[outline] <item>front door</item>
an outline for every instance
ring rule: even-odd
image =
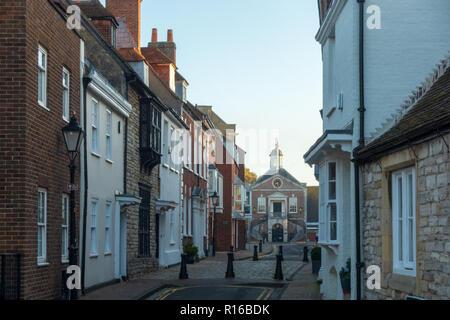
[[[160,220],[161,216],[162,215],[158,214],[156,216],[155,234],[156,246],[156,256],[159,260],[160,256]]]
[[[277,224],[273,226],[272,233],[272,242],[283,242],[284,239],[283,238],[284,230],[282,225],[281,224]]]

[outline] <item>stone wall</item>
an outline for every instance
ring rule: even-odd
[[[414,147],[414,151],[410,149],[400,151],[396,153],[385,157],[380,162],[367,164],[363,168],[363,210],[362,215],[363,243],[363,258],[366,266],[377,265],[382,268],[381,290],[370,291],[365,287],[365,299],[404,299],[408,294],[427,299],[450,299],[450,266],[449,262],[450,248],[450,207],[449,186],[450,164],[448,148],[450,141],[450,134],[446,134],[445,138],[447,146],[442,138],[437,138]],[[392,273],[392,239],[391,210],[384,210],[389,202],[390,194],[388,190],[390,175],[389,166],[395,166],[398,160],[404,161],[416,166],[416,240],[417,272],[415,278],[396,275]]]

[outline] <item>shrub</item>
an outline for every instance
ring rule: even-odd
[[[195,246],[194,245],[192,241],[189,241],[189,242],[185,244],[183,249],[185,254],[189,256],[190,257],[196,258],[198,255],[198,248]]]
[[[342,267],[339,274],[341,279],[350,279],[351,275],[351,259],[349,258],[346,263],[346,267]]]
[[[311,259],[314,260],[321,260],[321,249],[320,247],[316,247],[311,250]]]

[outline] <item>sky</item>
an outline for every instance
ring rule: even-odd
[[[228,123],[236,124],[238,133],[237,142],[246,152],[246,166],[260,176],[269,169],[270,161],[269,155],[277,140],[284,155],[284,167],[300,181],[312,185],[318,185],[311,167],[304,163],[303,156],[309,148],[322,135],[322,124],[319,111],[322,103],[322,72],[321,47],[314,39],[319,27],[318,9],[316,0],[159,0],[143,0],[142,5],[142,21],[141,38],[142,46],[146,46],[151,38],[152,28],[158,28],[158,41],[166,41],[167,29],[173,29],[177,50],[177,68],[190,84],[187,94],[189,101],[194,104],[213,106],[215,112]]]

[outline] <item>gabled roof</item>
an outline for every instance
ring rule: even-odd
[[[258,185],[276,176],[280,176],[289,180],[299,185],[304,185],[304,184],[300,182],[294,177],[285,169],[283,168],[278,169],[280,170],[275,171],[272,173],[267,173],[259,178],[253,185],[254,186]]]
[[[142,54],[138,52],[136,48],[120,48],[122,49],[117,49],[123,58],[128,62],[140,62],[145,60],[145,58]]]
[[[433,84],[429,90],[403,117],[399,122],[388,131],[357,152],[357,159],[367,161],[375,160],[386,154],[391,153],[409,146],[412,142],[429,138],[435,135],[441,135],[450,131],[450,67],[446,66],[446,70],[440,78]]]
[[[142,53],[151,64],[174,64],[174,62],[168,57],[159,49],[157,47],[151,46],[149,47],[142,47],[141,50]]]

